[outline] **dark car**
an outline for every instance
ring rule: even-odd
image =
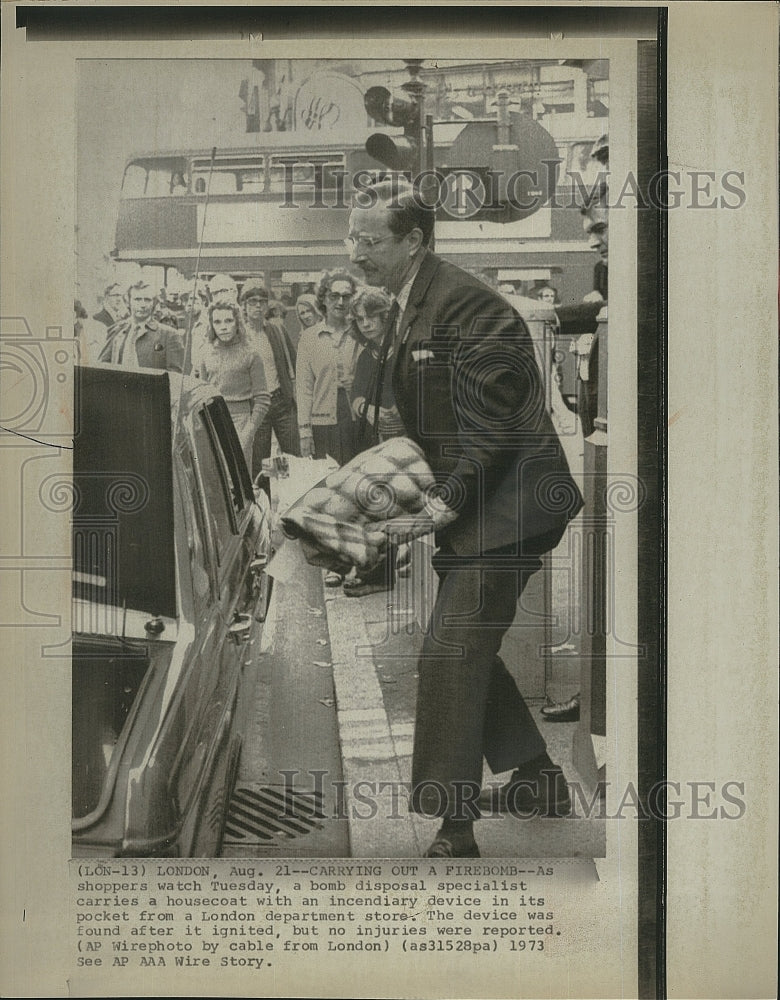
[[[269,597],[269,580],[264,571],[270,552],[270,516],[265,494],[254,489],[225,401],[207,386],[163,371],[133,371],[106,366],[76,368],[77,432],[74,439],[72,726],[72,827],[74,856],[214,856],[218,854],[241,746],[243,690],[251,682]]]

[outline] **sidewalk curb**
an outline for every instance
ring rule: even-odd
[[[341,591],[329,592],[325,589],[325,604],[331,647],[333,677],[344,780],[346,784],[346,801],[352,857],[417,857],[420,851],[411,816],[403,811],[388,824],[386,815],[382,815],[391,803],[391,798],[376,791],[381,781],[398,785],[402,780],[394,738],[376,671],[376,667],[364,619],[360,599],[344,597]],[[371,817],[367,806],[354,801],[354,791],[360,782],[370,783],[372,800],[378,805],[379,816]]]

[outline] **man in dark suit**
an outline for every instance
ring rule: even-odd
[[[155,299],[153,288],[145,281],[141,279],[129,288],[127,298],[130,315],[109,328],[106,342],[99,354],[98,360],[134,368],[155,368],[182,373],[184,354],[183,340],[177,330],[152,318]]]
[[[353,262],[363,271],[367,284],[385,286],[396,298],[385,339],[385,357],[393,343],[392,357],[379,380],[389,376],[407,434],[420,445],[437,480],[437,490],[408,531],[410,538],[434,529],[439,550],[433,561],[440,583],[429,632],[424,639],[420,659],[412,776],[412,809],[444,820],[426,857],[479,857],[472,823],[486,807],[527,814],[565,814],[571,808],[567,788],[514,681],[498,655],[503,637],[515,617],[519,596],[544,554],[554,548],[582,503],[544,404],[544,393],[529,333],[522,319],[503,298],[468,273],[436,256],[428,248],[433,229],[433,213],[411,189],[385,182],[376,186],[351,212],[349,239]],[[483,756],[494,773],[515,769],[508,786],[480,794]]]
[[[101,323],[107,328],[112,326],[127,315],[123,285],[115,282],[106,287],[103,293],[101,310],[93,315],[93,319]]]

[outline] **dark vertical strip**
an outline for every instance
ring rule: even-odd
[[[666,777],[666,418],[666,269],[667,263],[666,218],[658,204],[649,203],[638,211],[638,411],[639,473],[648,497],[639,511],[639,642],[646,652],[638,671],[638,790],[642,803],[655,803],[664,811],[665,797],[652,795],[651,788]],[[665,997],[665,826],[655,813],[639,823],[638,864],[639,886],[638,938],[639,946],[638,997]],[[666,112],[665,69],[666,11],[659,10],[658,40],[638,42],[638,182],[641,192],[659,190],[661,204],[665,203],[665,190],[650,181],[656,173],[666,168],[665,116]]]
[[[566,38],[614,37],[649,38],[653,33],[653,9],[632,4],[620,7],[529,5],[409,6],[274,6],[221,4],[196,6],[188,4],[146,5],[99,4],[79,7],[67,6],[53,7],[34,2],[16,5],[16,27],[26,29],[26,41],[45,41],[129,39],[204,40],[208,39],[249,40],[250,35],[267,40],[354,38],[356,31],[373,38],[394,37],[413,38],[418,45],[426,35],[471,38],[476,35],[504,38],[509,36],[549,38],[552,32],[562,32]]]

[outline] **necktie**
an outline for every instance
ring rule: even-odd
[[[121,365],[123,362],[124,353],[128,338],[130,334],[131,327],[130,326],[124,336],[121,340],[119,335],[116,335],[115,341],[116,347],[116,356],[112,359],[115,364]]]
[[[361,436],[366,430],[365,424],[367,420],[367,413],[370,402],[373,406],[374,413],[373,428],[373,437],[378,435],[378,419],[386,373],[387,362],[391,347],[395,338],[397,322],[400,312],[399,303],[395,300],[388,315],[382,346],[378,362],[371,401],[367,399],[362,419]]]

